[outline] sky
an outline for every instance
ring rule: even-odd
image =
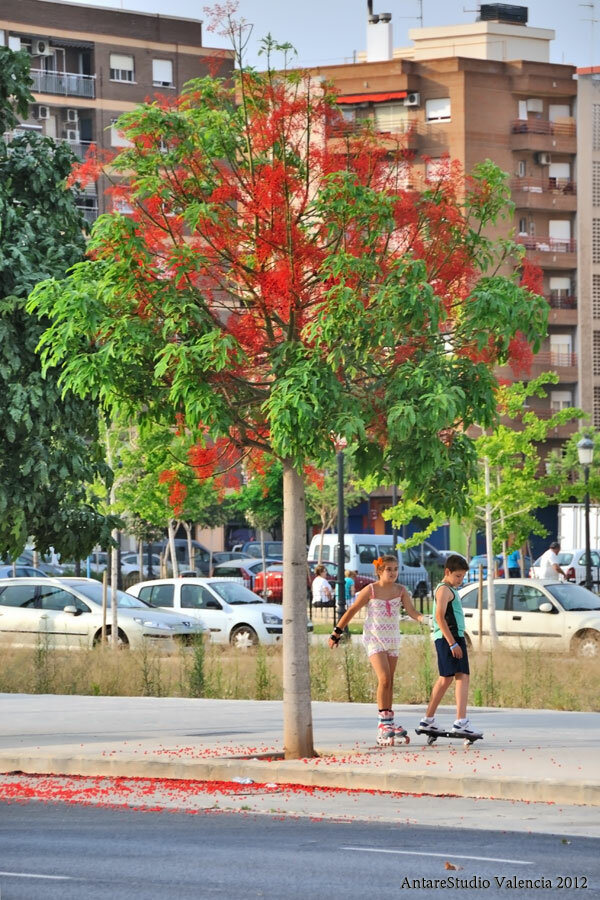
[[[296,47],[298,66],[352,62],[354,52],[364,50],[367,0],[239,0],[239,15],[254,26],[246,61],[252,65],[259,65],[258,40],[270,32],[278,41],[291,43]],[[521,0],[529,9],[530,26],[556,29],[556,39],[551,45],[551,62],[584,66],[600,64],[600,0]],[[419,27],[420,5],[423,10],[424,27],[470,23],[476,20],[478,0],[374,0],[374,12],[392,12],[394,27],[394,46],[409,46],[408,28]],[[82,5],[107,7],[199,19],[204,18],[204,7],[211,5],[208,0],[64,0]],[[204,43],[208,46],[226,46],[224,38],[205,32]]]

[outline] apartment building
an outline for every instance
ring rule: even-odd
[[[591,415],[594,427],[600,428],[600,67],[577,69],[577,119],[578,123],[577,148],[579,195],[577,214],[579,322],[580,344],[580,357],[579,374],[581,406]]]
[[[175,96],[189,79],[207,74],[216,58],[224,75],[231,71],[233,63],[230,53],[203,46],[202,21],[112,9],[38,0],[3,0],[0,4],[0,43],[14,50],[25,49],[31,57],[32,92],[35,98],[29,117],[21,126],[69,143],[75,153],[83,158],[91,143],[109,149],[124,146],[124,140],[114,125],[120,115],[157,93]],[[108,199],[92,185],[80,202],[90,222],[107,209]]]
[[[581,330],[577,272],[576,216],[578,199],[577,166],[578,139],[575,121],[577,93],[576,67],[549,62],[554,30],[529,27],[527,7],[493,3],[481,5],[478,21],[466,25],[411,29],[412,47],[393,49],[391,14],[374,14],[368,2],[367,49],[354,64],[318,67],[314,74],[333,83],[347,127],[368,118],[380,134],[404,135],[416,169],[434,179],[446,154],[460,162],[467,173],[482,160],[491,159],[510,175],[510,184],[515,205],[514,220],[502,227],[505,235],[510,229],[530,260],[542,269],[545,295],[550,305],[549,333],[533,363],[531,377],[552,369],[560,379],[549,391],[549,398],[531,400],[532,409],[542,417],[549,417],[552,411],[573,404],[587,404],[586,388],[591,351],[578,353]],[[379,513],[391,502],[384,489],[371,497],[369,509],[364,511],[364,529],[383,531],[385,524]],[[546,449],[552,451],[578,426],[574,424],[555,429]],[[600,297],[598,293],[597,350],[597,396],[600,404]],[[508,367],[498,372],[502,378],[515,378]]]

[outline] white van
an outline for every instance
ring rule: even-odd
[[[346,568],[364,575],[375,575],[373,561],[379,557],[393,552],[392,543],[392,535],[344,534]],[[427,570],[421,565],[419,553],[415,549],[397,550],[399,569],[398,580],[408,588],[414,596],[423,597],[429,593],[429,583]],[[319,550],[322,538],[323,542],[321,557],[322,562],[338,563],[338,534],[317,534],[312,539],[308,554],[309,561],[319,560]],[[404,540],[398,536],[398,543],[403,544]]]

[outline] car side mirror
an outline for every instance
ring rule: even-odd
[[[63,612],[70,614],[75,616],[79,614],[79,611],[76,606],[72,605],[67,605],[63,608]]]
[[[221,610],[222,608],[220,604],[217,600],[207,600],[205,606],[206,610],[207,609]]]
[[[553,605],[549,602],[545,601],[545,602],[540,603],[538,608],[540,612],[547,613],[551,613],[555,610],[554,609]]]

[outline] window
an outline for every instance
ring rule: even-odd
[[[41,608],[47,610],[62,611],[65,606],[75,606],[75,598],[70,592],[52,585],[47,587],[40,587]]]
[[[593,161],[592,166],[592,204],[596,207],[600,207],[600,162],[596,161]]]
[[[374,108],[374,114],[376,130],[382,132],[398,132],[402,133],[406,131],[409,119],[408,113],[408,109],[399,104],[377,104]]]
[[[552,122],[556,122],[562,119],[566,119],[570,118],[571,112],[570,106],[567,104],[549,104],[549,120]]]
[[[593,395],[593,423],[595,428],[600,428],[600,386],[594,386]]]
[[[550,360],[552,365],[561,366],[567,366],[572,365],[572,343],[571,336],[567,334],[550,334]]]
[[[440,98],[436,99],[425,100],[426,122],[449,122],[451,118],[451,109],[450,98]]]
[[[600,331],[594,329],[593,334],[593,375],[600,375]]]
[[[593,145],[593,150],[597,151],[600,150],[600,104],[593,104],[593,114],[592,129],[593,139],[592,137]]]
[[[592,261],[595,265],[600,263],[600,218],[594,218],[592,221]]]
[[[110,79],[114,81],[131,82],[135,80],[134,75],[135,71],[134,66],[134,57],[131,55],[112,53],[110,55]]]
[[[330,548],[328,544],[323,544],[321,557],[322,561],[329,561],[330,559]],[[317,549],[317,555],[318,553],[318,547]]]
[[[21,40],[19,36],[9,35],[8,40],[8,47],[13,51],[17,52],[21,50]]]
[[[171,60],[161,59],[152,59],[152,72],[153,86],[169,87],[173,87],[173,64]]]
[[[526,585],[515,585],[513,591],[513,612],[539,612],[539,604],[545,602],[549,602],[544,594],[537,588]]]
[[[494,597],[495,595],[495,609],[498,611],[506,611],[509,586],[495,584]],[[478,609],[478,587],[475,587],[464,595],[461,600],[463,608],[468,609]],[[482,595],[482,610],[488,610],[488,602],[487,585],[484,583]]]
[[[120,214],[124,215],[128,215],[133,213],[133,208],[127,201],[122,198],[113,198],[113,211]]]
[[[524,235],[528,234],[527,225],[527,220],[524,216],[519,219],[519,234]]]
[[[526,161],[524,160],[519,160],[518,163],[518,176],[521,177],[525,177],[526,173]]]
[[[174,607],[174,585],[162,584],[164,585],[154,585],[141,588],[139,594],[139,598],[153,606],[166,607]]]
[[[191,584],[183,584],[181,588],[181,608],[199,609],[216,608],[222,609],[219,602],[209,590],[201,585]]]
[[[438,182],[448,175],[449,171],[449,164],[447,158],[434,158],[426,162],[426,180],[433,183]]]
[[[593,314],[594,318],[600,319],[600,275],[594,274],[592,277],[592,290],[593,310]]]
[[[7,587],[0,592],[0,605],[6,606],[26,608],[34,608],[36,605],[35,595],[36,596],[36,585],[20,585]]]
[[[359,558],[359,562],[362,564],[368,564],[373,562],[378,556],[377,549],[375,544],[357,544],[357,551]]]
[[[552,412],[557,412],[572,405],[572,391],[551,391],[550,396]]]
[[[118,119],[111,119],[111,147],[132,147],[132,142],[126,138],[118,128],[117,125]]]

